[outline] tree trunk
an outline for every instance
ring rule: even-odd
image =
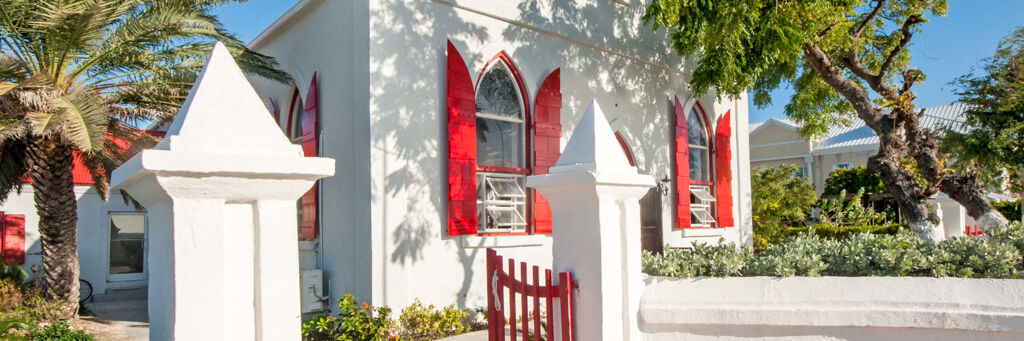
[[[1024,167],[1020,167],[1017,169],[1019,177],[1018,180],[1020,182],[1021,190],[1020,196],[1018,199],[1018,203],[1021,210],[1021,222],[1024,226]]]
[[[34,193],[34,200],[39,218],[38,227],[42,242],[42,253],[43,267],[42,290],[48,298],[60,302],[62,318],[72,318],[77,315],[79,295],[79,265],[77,256],[77,205],[72,178],[73,160],[73,149],[65,142],[50,138],[35,138],[28,148],[28,160]]]
[[[909,228],[920,237],[931,242],[937,242],[945,239],[945,232],[939,228],[939,217],[929,210],[924,199],[921,195],[922,191],[921,187],[911,172],[903,168],[901,164],[902,155],[898,147],[892,146],[899,143],[899,137],[890,132],[879,134],[880,144],[878,153],[868,158],[868,168],[882,180],[888,193],[898,205],[902,214],[907,220]]]

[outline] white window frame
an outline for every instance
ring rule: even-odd
[[[108,282],[120,282],[143,281],[147,279],[149,267],[148,263],[149,237],[149,233],[148,229],[149,221],[146,212],[140,211],[109,211],[107,214],[107,226],[106,233],[107,237],[106,250],[106,278]],[[143,263],[143,271],[138,273],[111,274],[110,270],[111,255],[110,248],[113,241],[110,231],[113,226],[113,217],[118,215],[125,216],[141,216],[143,219],[143,236],[142,241]]]
[[[712,212],[712,204],[716,201],[714,197],[711,193],[711,187],[706,185],[690,185],[689,187],[691,198],[690,208],[691,218],[691,227],[714,227],[717,223]]]
[[[479,211],[478,232],[482,234],[499,233],[526,233],[529,225],[527,191],[524,185],[526,174],[478,171],[478,187],[477,206]],[[524,169],[530,155],[526,149],[526,141],[530,138],[525,119],[526,111],[523,94],[509,65],[503,60],[498,57],[481,75],[480,81],[501,64],[500,68],[510,79],[520,107],[518,118],[486,112],[477,111],[475,117],[518,124],[522,133],[519,143],[519,150],[522,157],[521,164],[517,168]],[[519,192],[503,198],[492,198],[488,195],[494,189],[488,182],[499,179],[514,179]],[[512,211],[515,219],[521,220],[505,225],[508,227],[488,227],[488,218],[498,211]],[[483,191],[479,187],[484,186]],[[478,91],[475,96],[479,97]],[[482,192],[483,197],[479,197]]]
[[[527,197],[526,190],[523,185],[526,176],[521,174],[500,173],[492,172],[478,172],[478,188],[478,193],[483,193],[483,198],[478,195],[477,202],[478,207],[483,213],[479,222],[478,233],[507,233],[526,232],[527,223],[526,214]],[[499,211],[512,211],[514,221],[503,226],[493,227],[488,226],[489,218]],[[502,193],[494,184],[498,182],[512,183],[515,191],[511,193]]]

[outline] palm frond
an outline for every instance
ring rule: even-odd
[[[92,153],[101,147],[106,137],[107,113],[103,110],[105,106],[102,97],[95,94],[79,90],[61,97],[57,100],[57,106],[63,109],[62,118],[66,125],[65,137],[83,153]]]
[[[28,164],[26,159],[27,153],[27,146],[24,141],[15,139],[0,144],[0,204],[4,203],[8,197],[9,193],[14,190],[21,191],[21,187],[28,174]]]

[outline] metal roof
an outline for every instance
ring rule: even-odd
[[[869,150],[877,148],[879,139],[872,129],[866,126],[862,120],[855,119],[849,127],[838,125],[831,127],[828,135],[815,144],[813,154],[827,154],[843,152],[854,150]],[[924,113],[920,119],[920,124],[923,129],[936,130],[946,127],[952,127],[961,132],[966,130],[965,123],[965,114],[969,107],[963,103],[951,104],[924,108]],[[779,124],[788,124],[794,127],[799,127],[790,119],[772,119],[764,122],[756,122],[749,125],[751,134],[755,133],[758,128],[769,122],[774,121]]]

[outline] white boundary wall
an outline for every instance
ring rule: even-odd
[[[661,277],[647,277],[639,314],[639,326],[646,340],[736,340],[759,339],[806,340],[1024,340],[1024,280],[885,277],[805,277],[773,278],[769,277],[680,279]]]

